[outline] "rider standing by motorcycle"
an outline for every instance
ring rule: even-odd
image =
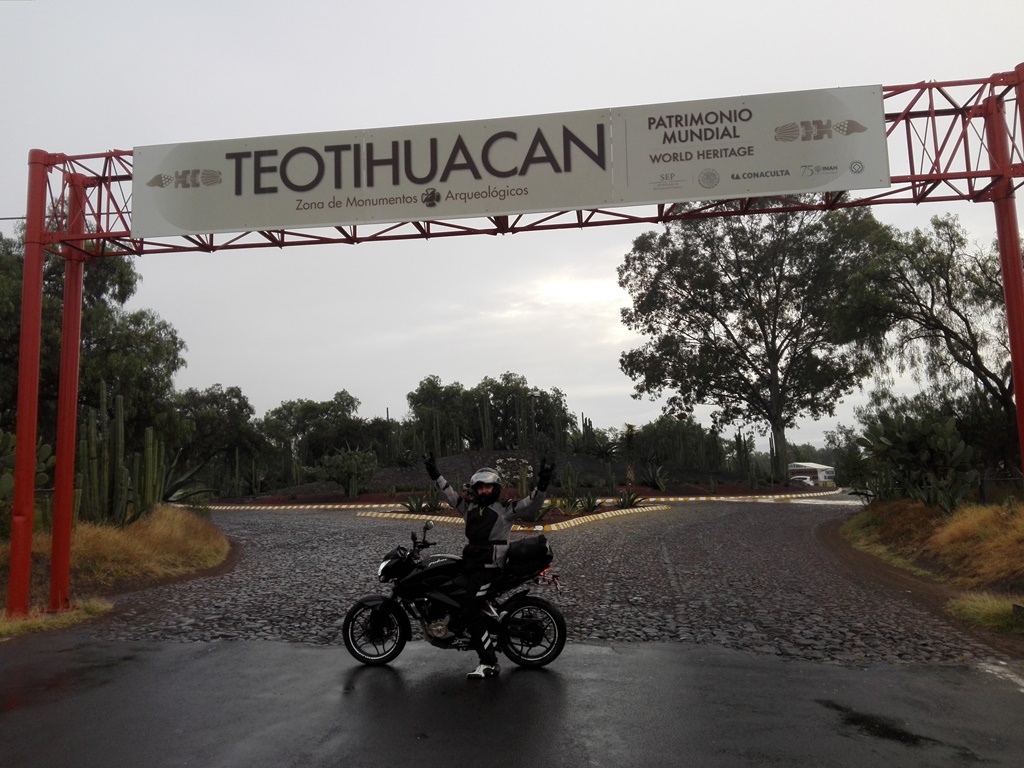
[[[491,468],[481,468],[471,477],[468,487],[468,499],[456,492],[440,473],[432,454],[425,458],[426,471],[437,486],[444,501],[465,520],[467,542],[463,551],[464,574],[466,593],[463,610],[473,646],[479,657],[479,666],[466,676],[471,679],[497,677],[500,671],[493,643],[486,626],[485,611],[490,607],[486,603],[486,595],[505,563],[513,519],[532,516],[543,504],[554,469],[554,463],[549,465],[542,459],[536,488],[524,499],[513,501],[500,500],[502,488],[500,475]]]

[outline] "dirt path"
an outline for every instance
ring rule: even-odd
[[[943,583],[918,576],[908,571],[895,567],[868,553],[853,548],[842,536],[841,529],[845,520],[837,519],[823,525],[817,531],[818,537],[858,582],[908,596],[914,603],[975,639],[1016,659],[1024,659],[1024,637],[995,633],[952,616],[945,607],[948,602],[962,594],[962,590]]]

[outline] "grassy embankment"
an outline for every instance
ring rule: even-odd
[[[138,522],[124,528],[83,523],[76,524],[73,534],[71,553],[71,581],[74,610],[53,614],[45,613],[49,591],[49,568],[51,537],[47,531],[33,534],[31,608],[28,618],[8,619],[0,610],[0,639],[42,629],[58,628],[101,615],[113,606],[101,597],[124,589],[149,585],[168,579],[187,576],[220,564],[228,554],[229,544],[222,532],[209,521],[196,514],[170,506],[162,506]],[[6,596],[9,558],[9,542],[0,542],[0,594]]]
[[[875,502],[847,522],[843,533],[855,547],[873,553],[891,563],[940,580],[961,591],[961,595],[948,604],[947,609],[956,616],[995,631],[1024,634],[1024,619],[1014,615],[1013,605],[1024,606],[1024,504],[1012,501],[999,505],[966,504],[947,517],[939,510],[908,499],[894,502]]]

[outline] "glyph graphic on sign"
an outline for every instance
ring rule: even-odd
[[[147,187],[164,188],[170,187],[177,188],[195,188],[201,186],[210,186],[222,184],[222,175],[220,171],[205,169],[187,169],[173,174],[157,174],[147,183]]]
[[[831,120],[805,120],[798,123],[792,122],[775,128],[775,140],[780,142],[805,141],[813,141],[832,138],[833,132],[846,136],[848,135],[866,132],[868,128],[855,120],[846,119],[833,124]]]

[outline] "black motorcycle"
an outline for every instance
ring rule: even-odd
[[[433,521],[424,524],[422,541],[412,532],[412,549],[400,545],[385,555],[378,569],[379,581],[393,584],[391,595],[370,595],[360,598],[348,612],[343,623],[344,644],[355,659],[367,665],[384,665],[397,658],[413,635],[409,616],[418,621],[428,642],[441,649],[470,650],[470,639],[462,614],[465,589],[459,578],[463,571],[462,557],[439,553],[421,559],[420,552],[438,543],[427,541],[427,531],[433,528]],[[566,624],[561,612],[547,600],[529,594],[529,588],[523,589],[502,600],[502,595],[530,582],[551,584],[558,590],[558,577],[549,573],[553,555],[546,536],[540,535],[519,539],[510,544],[505,567],[487,595],[485,617],[488,629],[497,640],[497,648],[510,660],[521,667],[538,668],[549,664],[559,656],[566,642]]]

